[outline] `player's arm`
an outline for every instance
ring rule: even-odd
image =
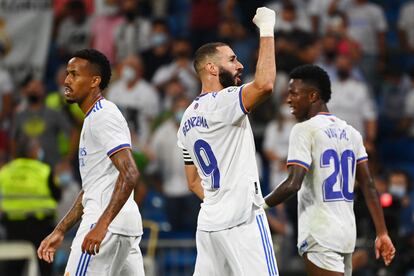
[[[110,200],[108,205],[98,220],[94,228],[86,235],[82,244],[82,252],[86,252],[89,254],[94,255],[99,252],[100,245],[105,236],[105,235],[110,224],[124,205],[136,186],[139,178],[139,173],[134,160],[130,148],[126,148],[117,152],[110,157],[113,163],[118,170],[119,174]]]
[[[274,11],[270,9],[262,7],[257,9],[256,14],[253,21],[259,29],[260,33],[260,40],[259,53],[254,80],[243,87],[242,92],[242,99],[245,110],[250,111],[272,93],[274,86],[276,75],[275,55],[274,38],[274,28],[276,16]]]
[[[386,265],[390,264],[394,257],[396,252],[388,233],[384,218],[382,207],[380,205],[378,195],[375,186],[374,182],[369,171],[368,162],[358,162],[356,170],[356,178],[359,184],[374,223],[376,230],[376,237],[375,246],[376,258],[382,257]]]
[[[39,259],[42,259],[49,263],[53,262],[55,252],[60,245],[63,240],[65,233],[70,229],[80,220],[83,213],[83,209],[82,200],[84,192],[81,190],[71,208],[54,229],[51,234],[46,237],[41,243],[37,251]]]
[[[297,165],[290,165],[288,168],[288,175],[287,179],[282,182],[278,187],[265,197],[265,201],[266,207],[271,207],[275,206],[288,199],[297,193],[300,189],[305,175],[307,171],[305,168]]]
[[[201,179],[198,174],[196,166],[193,164],[186,164],[185,167],[185,172],[187,180],[188,187],[190,191],[191,191],[195,194],[202,200],[204,199],[204,193],[203,188],[201,184]]]

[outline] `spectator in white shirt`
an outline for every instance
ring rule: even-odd
[[[329,110],[335,115],[343,119],[360,132],[364,139],[364,143],[367,150],[373,152],[377,131],[377,115],[373,100],[365,83],[357,80],[351,77],[353,66],[351,59],[345,55],[338,55],[336,63],[338,80],[332,82],[332,95],[328,105]]]
[[[189,99],[193,99],[200,93],[199,89],[200,87],[198,79],[195,72],[191,58],[192,50],[189,41],[183,38],[178,38],[173,41],[172,46],[172,51],[173,61],[170,63],[161,67],[155,72],[152,82],[160,91],[164,91],[165,85],[171,81],[172,79],[177,78],[183,85],[186,89],[186,94]]]
[[[132,55],[123,60],[120,65],[120,79],[116,81],[109,87],[108,91],[107,98],[118,106],[126,119],[130,128],[134,146],[143,147],[147,144],[150,133],[150,128],[152,121],[158,114],[160,108],[159,105],[159,99],[157,90],[142,77],[143,72],[142,63],[139,57]]]
[[[402,49],[406,55],[404,58],[406,65],[405,63],[407,69],[414,65],[414,6],[414,1],[410,1],[405,4],[401,7],[398,19],[398,30],[401,50]]]
[[[193,193],[188,190],[187,183],[182,160],[182,151],[177,145],[177,138],[176,134],[183,114],[189,104],[189,100],[185,97],[181,95],[174,98],[172,110],[173,116],[162,124],[155,132],[151,140],[151,147],[152,154],[151,158],[156,168],[160,175],[161,185],[166,201],[166,210],[167,218],[173,231],[189,231],[194,232],[196,228],[198,212],[200,207],[200,201]]]

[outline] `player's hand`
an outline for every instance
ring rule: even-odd
[[[96,224],[94,228],[93,227],[85,237],[81,248],[83,253],[87,253],[91,255],[95,255],[95,254],[99,253],[100,246],[106,234],[107,230],[107,228],[102,226],[98,224]]]
[[[275,12],[271,9],[265,7],[261,7],[256,10],[256,13],[253,19],[253,23],[259,28],[261,37],[267,37],[265,36],[273,37],[274,35],[274,27],[276,19],[276,17]]]
[[[42,259],[51,264],[54,260],[54,255],[57,249],[60,245],[64,238],[64,233],[56,229],[42,241],[37,251],[38,257],[40,259]]]
[[[375,249],[376,259],[380,259],[380,255],[384,261],[385,265],[388,266],[392,261],[395,255],[396,251],[390,238],[387,233],[379,236],[378,235],[375,241]]]

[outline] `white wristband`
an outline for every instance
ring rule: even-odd
[[[260,27],[259,31],[260,33],[260,37],[274,37],[274,24],[272,23],[268,24],[264,24]]]

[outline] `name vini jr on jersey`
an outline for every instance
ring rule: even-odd
[[[194,127],[203,127],[208,129],[209,127],[205,118],[201,116],[193,116],[186,120],[182,127],[182,131],[185,137],[187,133],[187,132],[191,130]]]
[[[325,134],[331,139],[333,138],[341,140],[343,139],[347,141],[349,140],[346,132],[345,129],[337,128],[328,128],[324,130]]]

